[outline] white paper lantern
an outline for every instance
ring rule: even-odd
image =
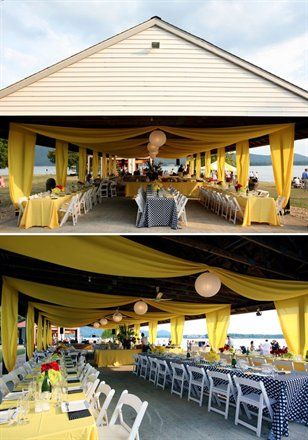
[[[152,153],[156,153],[156,155],[159,151],[159,147],[158,147],[154,145],[149,142],[147,145],[147,149],[150,154]]]
[[[93,327],[95,328],[99,328],[100,327],[100,323],[98,322],[94,322]]]
[[[103,326],[107,324],[108,322],[109,321],[105,318],[101,318],[103,319],[100,319],[100,324]]]
[[[134,305],[134,309],[135,313],[139,315],[143,315],[147,312],[148,308],[148,304],[143,301],[137,301]]]
[[[149,139],[150,143],[157,147],[160,147],[166,143],[166,135],[163,131],[159,130],[155,130],[150,134]]]
[[[208,272],[202,274],[196,279],[195,284],[195,289],[197,293],[201,296],[206,297],[211,297],[217,294],[221,287],[221,282],[219,278],[219,277],[214,274]]]
[[[122,314],[118,311],[114,313],[113,316],[113,321],[116,322],[120,322],[123,318]]]

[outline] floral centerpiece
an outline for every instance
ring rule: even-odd
[[[230,350],[230,346],[227,344],[225,344],[224,347],[220,347],[219,350],[222,354],[224,351],[229,351]]]
[[[210,178],[207,178],[206,180],[210,185],[214,185],[214,180],[211,176]]]
[[[235,188],[236,192],[240,191],[242,187],[242,186],[238,181],[235,185]]]
[[[151,352],[156,354],[161,355],[165,353],[166,351],[166,347],[158,345],[156,346],[152,345],[154,346],[151,346]]]
[[[217,185],[218,185],[222,186],[223,182],[224,181],[219,180],[221,181],[217,181]]]
[[[52,189],[52,193],[55,195],[61,195],[65,192],[65,188],[61,185],[57,185],[56,187]]]
[[[42,364],[41,367],[41,373],[38,377],[38,381],[41,383],[41,391],[44,392],[51,392],[52,386],[54,386],[59,383],[62,379],[58,362],[54,361],[51,362]]]
[[[273,356],[277,356],[278,358],[278,356],[285,357],[283,356],[288,355],[288,348],[286,347],[284,347],[282,348],[273,349],[273,347],[270,352]]]

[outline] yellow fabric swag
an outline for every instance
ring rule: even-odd
[[[66,142],[61,141],[57,140],[56,143],[55,157],[56,159],[56,181],[57,185],[61,185],[65,187],[66,185],[67,176],[68,158],[68,143]]]
[[[236,160],[237,176],[237,180],[244,188],[246,187],[248,182],[249,168],[250,163],[249,160],[249,141],[248,140],[244,141],[243,141],[236,144]]]
[[[155,343],[157,336],[157,330],[158,322],[156,321],[151,321],[153,322],[149,322],[149,336],[148,340],[150,344],[155,344]]]
[[[171,325],[171,340],[172,344],[179,346],[181,345],[183,337],[185,318],[184,316],[179,316],[174,318],[173,317],[170,321]]]
[[[41,314],[39,314],[38,318],[37,335],[37,350],[41,351],[43,348],[43,318]]]
[[[34,307],[29,303],[28,305],[26,323],[26,345],[27,355],[29,359],[33,356],[34,348]]]
[[[206,316],[206,323],[209,340],[211,346],[214,350],[218,350],[219,348],[224,346],[227,335],[230,320],[231,306],[227,304],[226,306],[216,311],[207,313]]]
[[[225,181],[225,148],[222,148],[217,151],[217,175],[218,181]]]
[[[99,172],[98,170],[99,166],[99,160],[97,151],[93,151],[92,166],[92,174],[93,178],[96,178],[98,176]]]
[[[205,177],[208,178],[211,176],[211,150],[207,150],[205,154]]]
[[[87,165],[87,152],[86,148],[79,147],[79,160],[78,173],[78,177],[79,181],[84,182],[85,182]]]
[[[4,285],[2,289],[1,312],[1,330],[2,352],[4,363],[8,371],[12,371],[15,367],[17,356],[18,317],[18,292],[13,290],[13,292]]]

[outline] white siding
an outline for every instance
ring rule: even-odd
[[[0,100],[0,115],[163,115],[216,115],[249,116],[308,116],[308,105],[305,99],[200,47],[156,26],[154,26],[83,59],[15,92]],[[160,41],[160,49],[151,49],[151,41]]]

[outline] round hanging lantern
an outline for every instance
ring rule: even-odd
[[[100,327],[100,323],[98,322],[94,322],[93,327],[95,328],[99,328]]]
[[[156,155],[159,151],[159,147],[156,146],[149,142],[147,146],[147,149],[150,154],[152,153],[156,153]]]
[[[103,319],[100,319],[100,324],[103,326],[107,324],[108,322],[109,321],[105,318],[101,318]]]
[[[196,279],[195,284],[195,289],[197,293],[201,296],[206,297],[211,297],[217,294],[221,287],[221,282],[218,276],[214,274],[208,272],[202,274]]]
[[[147,312],[148,308],[148,304],[143,301],[137,301],[134,305],[134,309],[135,313],[139,315],[143,315]]]
[[[113,321],[116,322],[120,322],[123,318],[122,314],[118,311],[114,313],[113,316]]]
[[[163,131],[159,130],[155,130],[150,134],[149,139],[150,143],[157,147],[159,147],[163,146],[166,142],[166,135]]]

